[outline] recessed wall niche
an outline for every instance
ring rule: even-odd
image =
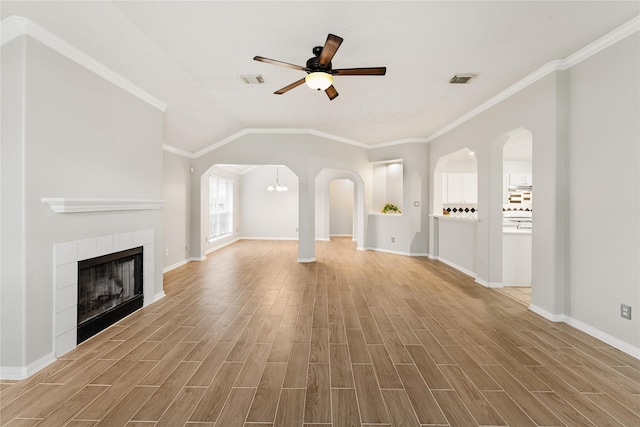
[[[390,160],[377,162],[372,163],[373,167],[373,197],[371,211],[376,213],[380,213],[387,202],[397,206],[400,210],[404,210],[403,203],[403,159],[394,159]]]

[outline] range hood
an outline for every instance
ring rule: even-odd
[[[508,187],[508,191],[532,191],[532,185],[526,184],[520,184],[518,185],[509,185]]]

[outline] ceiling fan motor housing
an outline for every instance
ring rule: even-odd
[[[308,59],[305,66],[313,72],[320,71],[327,72],[331,71],[332,63],[330,62],[324,66],[321,66],[319,62],[320,58],[319,56],[322,50],[322,47],[318,46],[313,49],[314,55],[318,55]]]

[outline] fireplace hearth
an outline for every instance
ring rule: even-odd
[[[120,320],[143,306],[143,247],[135,248],[77,262],[78,263],[77,345]]]

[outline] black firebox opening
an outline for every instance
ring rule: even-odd
[[[130,314],[143,306],[143,248],[140,247],[78,262],[78,317],[77,340],[78,344],[84,341]]]

